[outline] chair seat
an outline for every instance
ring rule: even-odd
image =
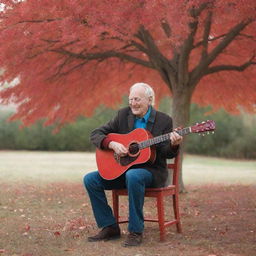
[[[169,185],[169,186],[157,188],[146,188],[146,192],[157,192],[166,191],[175,190],[176,188],[176,186],[174,185]]]
[[[173,192],[171,193],[175,192],[176,188],[176,186],[174,185],[168,185],[170,186],[155,188],[146,188],[145,192],[145,196],[146,196],[151,193],[156,192],[156,193],[163,192]],[[126,189],[116,189],[114,190],[113,190],[116,194],[121,195],[127,195],[128,193]]]

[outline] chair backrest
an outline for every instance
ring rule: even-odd
[[[168,163],[167,166],[167,167],[169,170],[170,185],[173,185],[178,186],[179,184],[179,170],[180,158],[180,154],[178,154],[174,159],[172,163]]]

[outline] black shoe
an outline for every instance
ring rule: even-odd
[[[124,247],[137,246],[141,244],[142,242],[142,233],[140,233],[130,232],[127,237],[126,241],[123,244]]]
[[[88,237],[88,241],[91,242],[101,241],[104,240],[104,241],[116,239],[120,238],[121,234],[120,235],[120,230],[119,226],[115,227],[108,226],[108,227],[103,228],[97,235],[90,237]]]

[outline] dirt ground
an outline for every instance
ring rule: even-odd
[[[255,161],[241,162],[219,159],[195,157],[190,156],[185,162],[185,167],[200,170],[202,175],[200,181],[188,183],[186,187],[188,192],[180,195],[180,208],[183,233],[177,234],[175,226],[168,228],[166,242],[159,242],[159,230],[157,224],[146,222],[143,243],[140,247],[132,248],[123,248],[121,244],[127,233],[127,224],[121,224],[122,236],[120,240],[105,242],[91,243],[87,242],[87,236],[95,234],[98,230],[95,224],[88,197],[82,185],[81,178],[84,172],[81,168],[85,157],[89,163],[92,155],[60,153],[44,154],[32,154],[25,152],[18,154],[12,152],[0,154],[0,256],[64,256],[68,255],[77,256],[90,256],[177,256],[256,256],[256,185],[254,181],[255,169]],[[229,174],[241,172],[241,177],[246,173],[251,173],[247,182],[229,184],[224,178],[222,182],[210,182],[203,170],[214,173],[214,169],[228,170]],[[144,212],[146,216],[155,214],[156,204],[152,199],[146,198]],[[122,214],[127,212],[127,199],[122,197],[121,204]],[[172,216],[171,201],[166,201],[166,212]],[[107,194],[111,205],[110,193]],[[87,168],[92,169],[93,165]],[[50,165],[53,169],[49,169]]]
[[[244,186],[240,185],[224,186],[213,185],[209,186],[188,186],[189,193],[181,195],[180,200],[181,217],[183,234],[176,233],[175,227],[168,228],[167,238],[165,242],[159,242],[159,230],[157,224],[145,222],[144,242],[140,247],[132,248],[124,248],[120,245],[127,233],[125,224],[121,224],[122,238],[116,241],[92,243],[87,243],[87,236],[98,232],[93,219],[89,202],[84,190],[80,184],[55,183],[42,187],[21,184],[12,185],[1,183],[0,202],[0,218],[1,222],[0,233],[0,255],[25,256],[34,256],[85,255],[91,256],[102,255],[161,256],[169,255],[180,256],[254,256],[256,251],[256,191],[255,186]],[[150,199],[145,201],[145,215],[154,215],[155,203]],[[126,200],[124,197],[121,202],[121,208],[125,212],[127,208]],[[171,208],[170,202],[166,202],[168,212]]]

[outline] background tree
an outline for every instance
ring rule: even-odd
[[[72,121],[79,115],[91,115],[96,106],[100,103],[113,107],[120,103],[124,93],[133,82],[144,81],[152,84],[156,91],[158,100],[162,95],[173,94],[172,115],[176,126],[186,126],[189,120],[189,109],[191,101],[204,105],[212,104],[214,110],[222,107],[233,113],[239,113],[238,105],[248,111],[255,112],[255,54],[256,50],[255,39],[255,30],[256,2],[252,0],[234,0],[230,1],[212,0],[141,0],[137,1],[121,0],[63,0],[59,1],[41,0],[32,0],[22,1],[4,0],[2,7],[0,29],[0,60],[5,72],[1,77],[2,86],[18,77],[18,84],[2,91],[0,97],[3,103],[15,102],[19,107],[12,119],[21,119],[26,126],[39,119],[46,118],[46,125],[55,122],[62,124]]]

